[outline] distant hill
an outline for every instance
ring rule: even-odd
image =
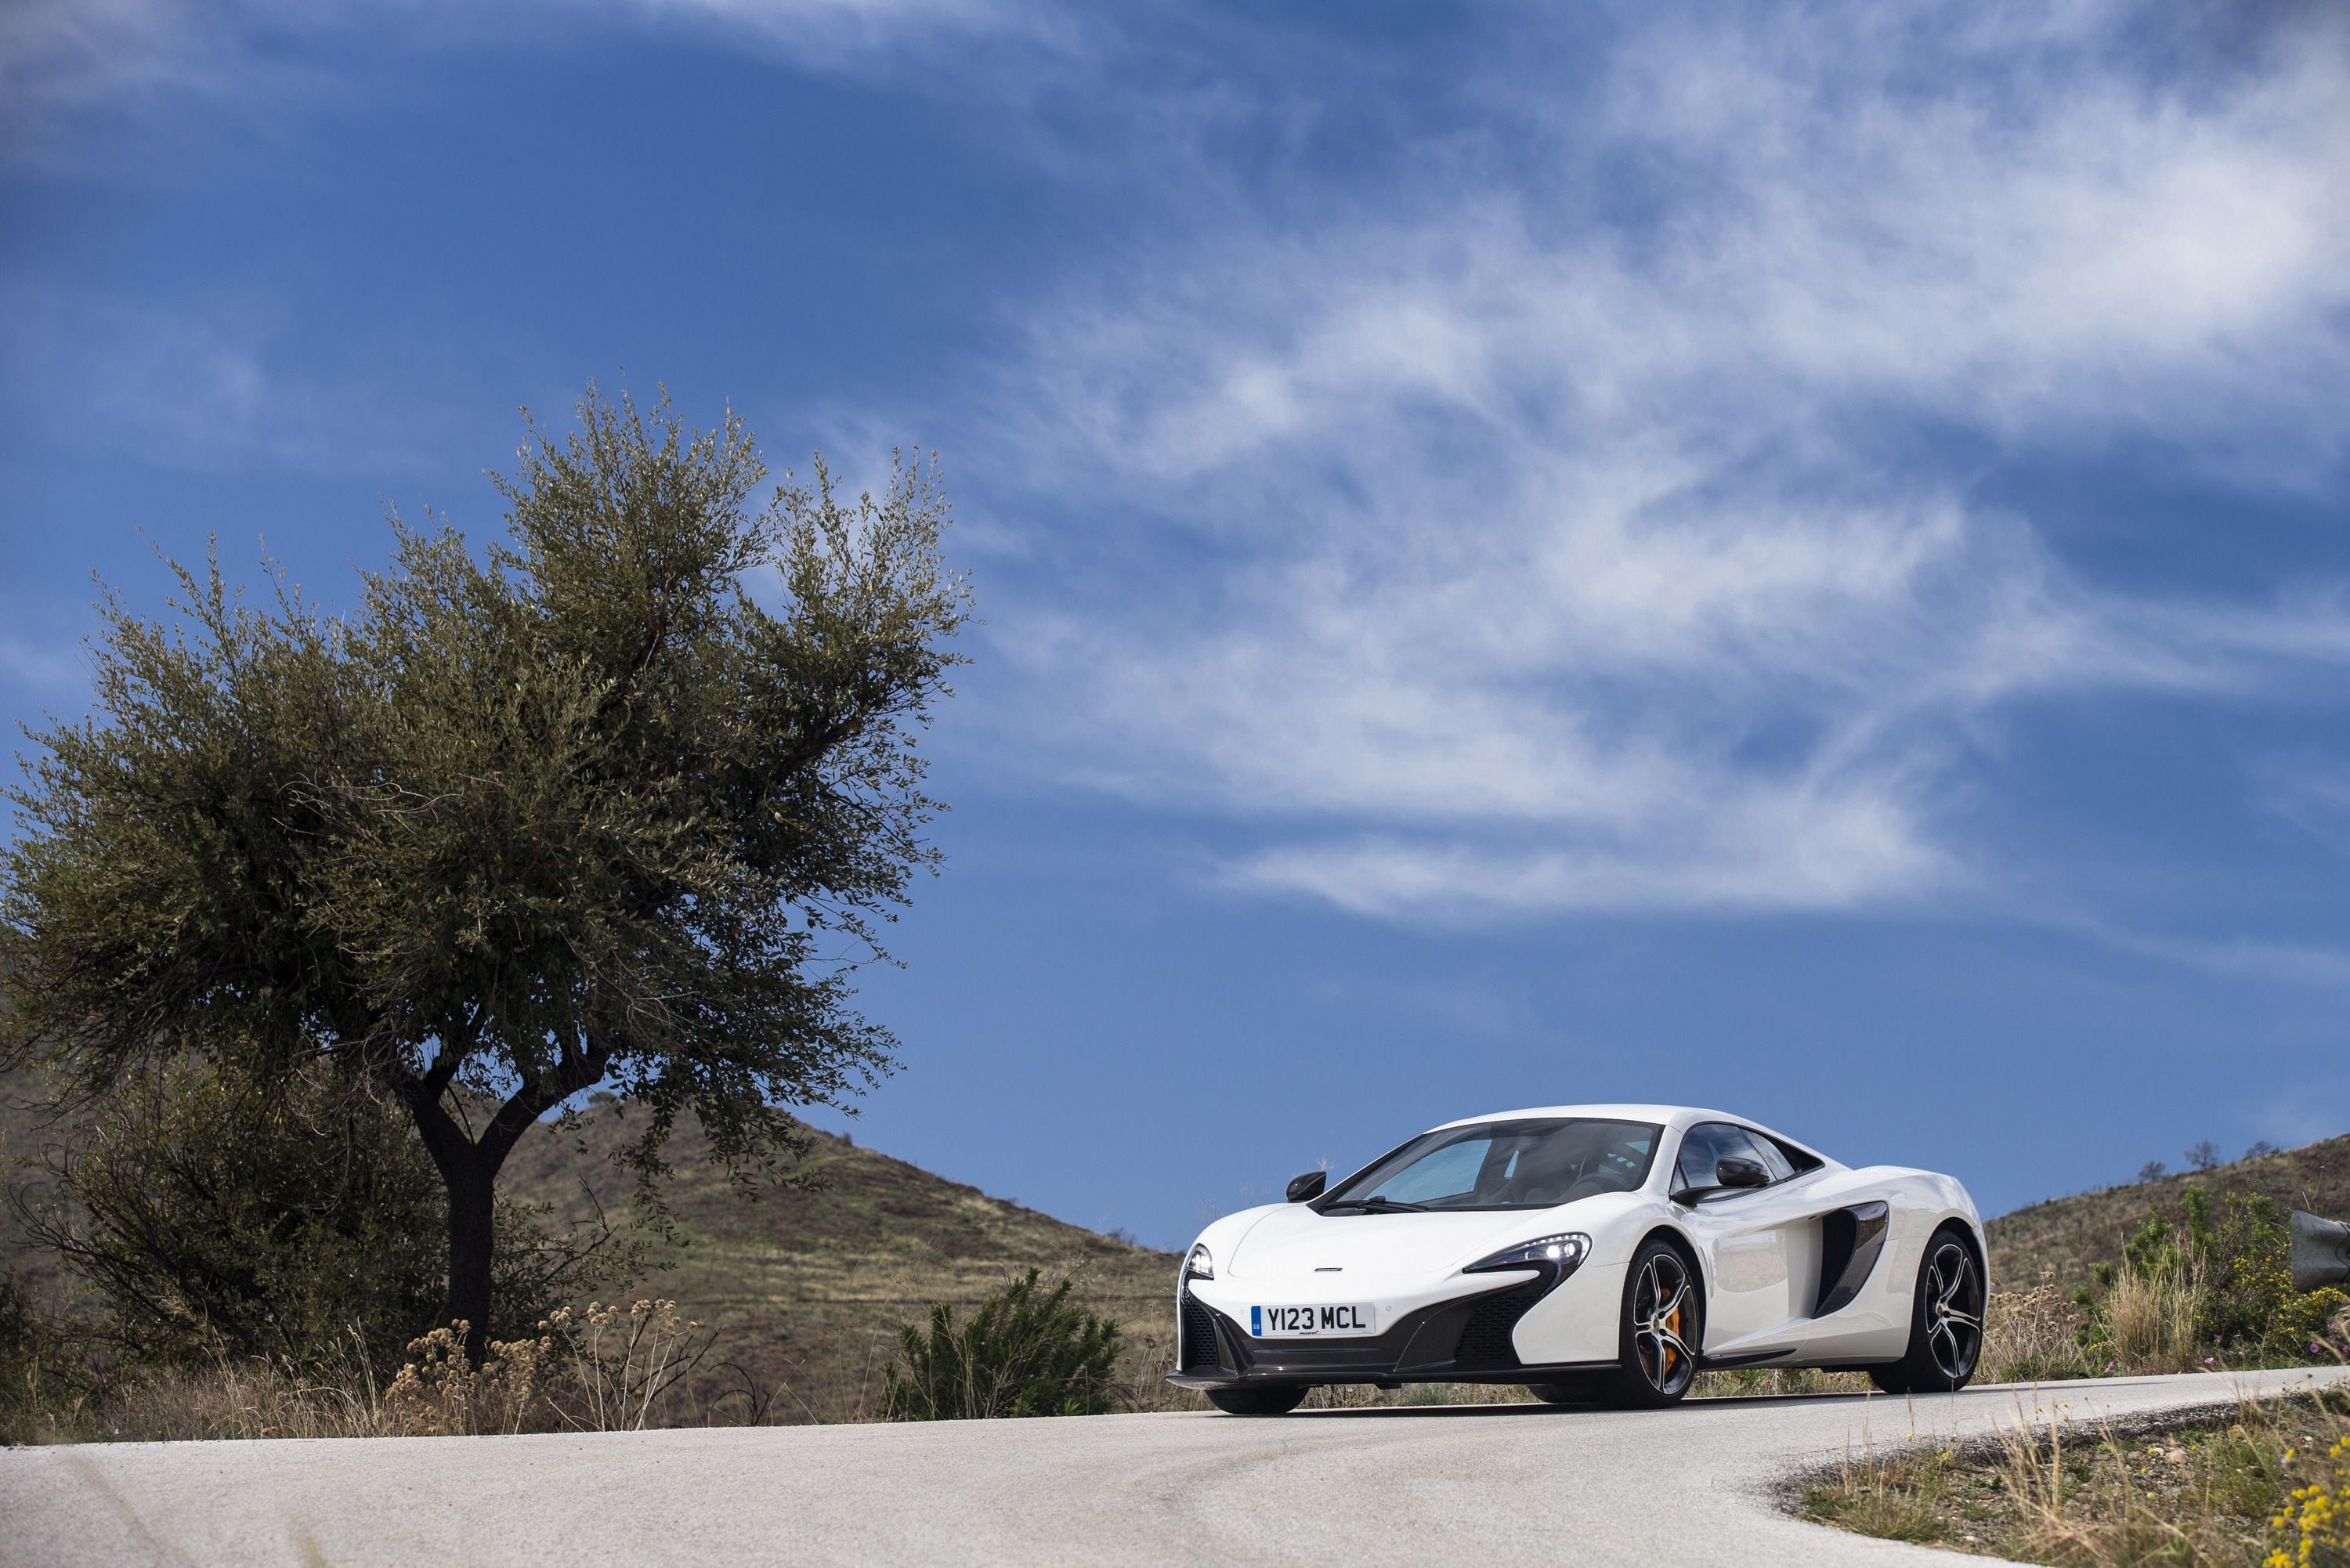
[[[2301,1208],[2331,1219],[2350,1219],[2350,1135],[2218,1167],[2052,1199],[2000,1216],[1986,1224],[1995,1288],[2023,1290],[2039,1283],[2045,1268],[2065,1287],[2085,1281],[2092,1263],[2118,1262],[2125,1240],[2157,1208],[2174,1220],[2182,1210],[2186,1188],[2201,1185],[2218,1195],[2234,1192],[2265,1194],[2288,1210]]]

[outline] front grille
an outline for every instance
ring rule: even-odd
[[[1183,1371],[1211,1370],[1222,1366],[1221,1353],[1211,1310],[1186,1293],[1182,1299],[1180,1316],[1180,1365]]]
[[[1512,1342],[1512,1332],[1518,1319],[1545,1293],[1547,1282],[1537,1280],[1478,1300],[1462,1327],[1453,1360],[1458,1370],[1491,1370],[1513,1368],[1521,1365]]]

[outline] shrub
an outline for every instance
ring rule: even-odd
[[[581,1314],[558,1308],[542,1326],[554,1331],[568,1352],[570,1385],[556,1411],[567,1423],[588,1430],[641,1430],[662,1400],[693,1374],[714,1341],[699,1323],[683,1318],[671,1300],[639,1300],[628,1305],[590,1303]]]
[[[0,1271],[0,1445],[32,1441],[41,1404],[42,1363],[47,1347],[47,1324],[13,1270]]]
[[[472,1366],[465,1353],[466,1324],[459,1320],[415,1340],[409,1347],[411,1357],[385,1392],[384,1404],[397,1430],[405,1435],[432,1436],[512,1433],[525,1429],[540,1412],[544,1383],[554,1348],[551,1337],[492,1342],[480,1366]]]
[[[94,1295],[113,1350],[135,1362],[188,1366],[263,1356],[303,1376],[391,1373],[413,1337],[439,1318],[444,1294],[446,1205],[440,1179],[398,1110],[318,1062],[268,1094],[236,1076],[182,1063],[137,1072],[95,1106],[85,1136],[45,1158],[49,1191],[13,1196],[27,1232],[55,1251]],[[599,1220],[559,1241],[540,1233],[532,1210],[502,1207],[497,1331],[515,1338],[574,1291],[637,1262]]]
[[[2234,1194],[2217,1210],[2207,1189],[2191,1186],[2185,1191],[2183,1218],[2176,1224],[2158,1211],[2126,1241],[2122,1264],[2095,1269],[2095,1285],[2080,1298],[2090,1314],[2083,1340],[2137,1369],[2174,1370],[2197,1365],[2206,1358],[2257,1357],[2291,1360],[2330,1355],[2337,1322],[2350,1298],[2331,1289],[2301,1294],[2291,1288],[2289,1229],[2276,1203],[2266,1196]]]
[[[2337,1438],[2313,1467],[2315,1472],[2308,1484],[2291,1490],[2282,1510],[2270,1521],[2269,1551],[2263,1568],[2350,1568],[2350,1437]]]
[[[2324,1287],[2308,1293],[2289,1294],[2270,1328],[2268,1350],[2280,1358],[2328,1357],[2332,1353],[2328,1346],[2340,1344],[2344,1337],[2342,1321],[2345,1310],[2350,1310],[2350,1295],[2334,1287]]]
[[[1039,1271],[1035,1269],[982,1303],[968,1321],[958,1325],[951,1304],[933,1307],[927,1335],[911,1324],[899,1331],[903,1366],[892,1366],[887,1372],[882,1411],[886,1419],[912,1420],[1099,1414],[1112,1408],[1112,1386],[1122,1337],[1118,1325],[1070,1303],[1073,1282],[1066,1277],[1048,1292],[1039,1292]]]

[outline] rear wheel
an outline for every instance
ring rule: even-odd
[[[1269,1416],[1284,1414],[1295,1409],[1309,1390],[1304,1384],[1211,1389],[1207,1391],[1210,1401],[1224,1413],[1249,1416]]]
[[[1619,1334],[1619,1366],[1599,1385],[1598,1395],[1609,1404],[1651,1407],[1675,1404],[1685,1397],[1693,1382],[1702,1339],[1702,1305],[1694,1272],[1679,1251],[1659,1239],[1644,1243],[1627,1269]]]
[[[1929,1241],[1914,1294],[1908,1349],[1900,1361],[1868,1368],[1878,1388],[1889,1393],[1954,1392],[1967,1386],[1976,1370],[1981,1349],[1981,1324],[1986,1286],[1972,1251],[1955,1229],[1944,1228]]]

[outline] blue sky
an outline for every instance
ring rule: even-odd
[[[940,452],[986,625],[935,742],[947,873],[924,888],[868,1002],[904,1038],[904,1069],[866,1102],[861,1139],[1070,1219],[1177,1246],[1201,1220],[1455,1115],[1566,1099],[1682,1098],[1746,1111],[1842,1157],[1952,1169],[1990,1211],[2120,1179],[2198,1140],[2298,1142],[2350,1129],[2350,31],[2338,6],[2122,4],[1719,6],[1064,5],[1022,0],[23,1],[0,21],[0,699],[16,718],[80,711],[94,570],[151,607],[163,582],[149,551],[278,558],[329,604],[385,553],[387,500],[486,534],[524,405],[559,419],[585,380],[667,385],[691,417],[741,410],[780,467],[816,448],[860,478],[899,443]]]

